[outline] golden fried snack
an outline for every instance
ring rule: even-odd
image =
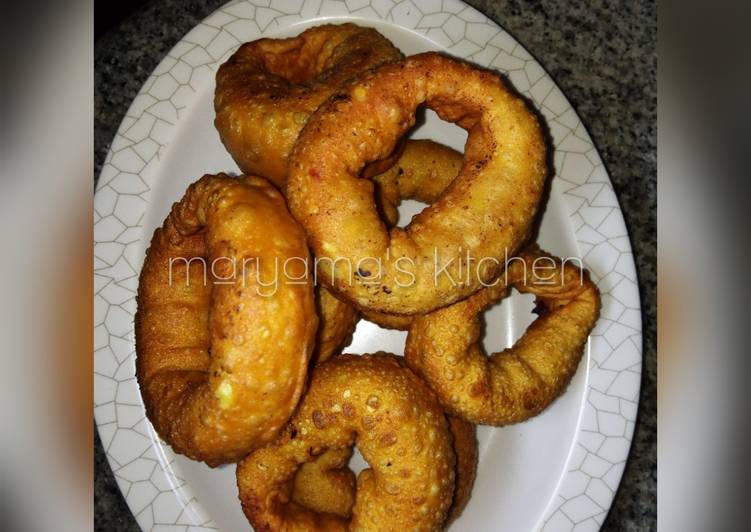
[[[317,513],[325,513],[335,515],[345,519],[350,519],[355,500],[356,486],[356,478],[354,473],[349,469],[348,464],[353,452],[351,447],[329,449],[311,462],[303,463],[295,475],[292,496],[293,501]]]
[[[398,314],[388,313],[365,309],[360,309],[360,315],[368,321],[372,322],[385,329],[404,330],[408,330],[415,315]]]
[[[189,187],[181,202],[175,203],[163,226],[155,231],[140,277],[135,325],[137,357],[136,372],[148,417],[158,433],[177,452],[213,465],[239,460],[255,447],[273,440],[287,421],[298,402],[305,383],[308,363],[314,346],[317,323],[312,282],[307,275],[308,252],[302,230],[290,216],[280,193],[266,180],[255,177],[233,178],[222,174],[203,177]],[[275,262],[292,258],[286,269],[291,278],[306,279],[302,284],[269,284],[276,274]]]
[[[295,476],[292,497],[293,501],[318,513],[329,513],[345,518],[350,518],[354,502],[355,476],[348,466],[352,453],[350,448],[328,450],[313,461],[302,465]],[[446,525],[458,518],[468,503],[476,476],[478,459],[478,445],[476,435],[476,426],[457,417],[448,416],[449,427],[453,438],[453,446],[456,457],[456,481],[452,504],[449,509]]]
[[[437,200],[458,174],[464,158],[461,153],[439,143],[428,140],[408,140],[404,145],[403,153],[394,166],[385,172],[373,177],[376,187],[377,202],[380,207],[387,226],[392,227],[397,224],[399,216],[397,209],[402,200],[409,199],[431,204]],[[408,330],[412,320],[412,315],[387,313],[364,308],[359,311],[365,319],[387,329]]]
[[[398,221],[398,207],[403,199],[412,199],[430,204],[435,201],[456,176],[461,166],[463,157],[461,153],[439,143],[428,140],[407,140],[397,162],[386,171],[373,177],[373,181],[378,185],[378,201],[389,226],[394,226]],[[352,306],[333,295],[323,285],[318,285],[318,306],[320,322],[318,336],[317,361],[324,361],[343,347],[346,339],[350,337],[359,319],[357,312]],[[411,322],[411,316],[385,313],[364,309],[360,312],[367,319],[385,328],[407,330]]]
[[[405,141],[402,153],[394,165],[384,172],[376,175],[372,179],[376,185],[376,194],[387,226],[392,227],[396,225],[399,217],[397,209],[402,200],[409,199],[431,204],[437,200],[459,173],[463,162],[463,154],[442,144],[427,139],[413,140]]]
[[[275,442],[252,453],[238,465],[237,476],[240,498],[245,513],[255,530],[284,531],[404,530],[415,531],[439,530],[445,519],[453,496],[455,458],[448,424],[442,409],[425,383],[404,366],[401,357],[378,354],[361,356],[343,355],[335,357],[314,369],[309,389],[287,429]],[[359,474],[351,521],[333,514],[316,513],[292,500],[293,480],[301,465],[313,461],[328,450],[348,448],[356,444],[370,467]]]
[[[375,30],[348,23],[339,25],[322,25],[308,29],[296,37],[284,39],[261,39],[242,45],[217,71],[214,104],[216,113],[215,124],[224,145],[244,173],[262,175],[281,188],[286,180],[288,156],[299,133],[312,113],[346,81],[377,65],[401,59],[403,55],[389,41]],[[392,161],[376,167],[371,171],[379,172],[391,165]]]
[[[565,390],[579,363],[589,334],[598,318],[600,305],[599,292],[586,273],[569,261],[562,261],[536,249],[528,249],[512,259],[497,286],[482,290],[468,299],[426,315],[415,317],[409,331],[405,349],[405,356],[409,365],[428,382],[448,412],[474,423],[500,426],[525,420],[538,414]],[[541,314],[513,346],[488,357],[484,355],[480,342],[481,326],[479,314],[504,296],[506,283],[521,292],[535,294]]]
[[[290,159],[286,196],[291,211],[306,230],[311,247],[318,260],[318,272],[323,283],[359,307],[397,314],[413,314],[431,311],[469,296],[498,275],[505,257],[512,255],[527,237],[537,210],[546,177],[545,143],[537,119],[520,97],[514,95],[497,75],[435,53],[424,53],[371,70],[341,90],[311,116],[296,143]],[[424,103],[443,118],[468,130],[463,167],[438,200],[414,217],[407,227],[386,229],[373,202],[374,182],[359,177],[362,167],[391,153],[398,139],[414,124],[416,107]],[[469,267],[468,254],[477,268]]]
[[[359,319],[359,314],[353,306],[332,295],[328,289],[322,285],[318,285],[316,290],[317,298],[317,307],[319,319],[319,324],[314,359],[317,364],[324,362],[334,354],[338,354],[345,345],[350,340]]]
[[[458,417],[449,415],[447,417],[453,438],[453,444],[456,457],[456,483],[452,502],[446,522],[446,527],[460,516],[469,501],[476,477],[479,453],[476,431],[476,426]]]

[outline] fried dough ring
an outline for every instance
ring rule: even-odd
[[[347,465],[353,453],[350,448],[328,450],[313,461],[302,465],[295,476],[292,497],[293,501],[319,513],[333,514],[343,518],[350,518],[355,496],[355,475]],[[452,504],[449,510],[446,525],[452,522],[459,517],[469,501],[476,476],[478,459],[478,445],[476,435],[476,426],[457,417],[448,416],[449,428],[452,434],[454,451],[456,456],[455,477],[456,481]]]
[[[589,334],[598,318],[600,305],[599,292],[586,273],[568,261],[563,262],[536,249],[530,249],[511,259],[502,278],[520,292],[534,294],[542,313],[512,347],[485,357],[480,342],[481,326],[479,314],[499,300],[505,293],[505,282],[481,291],[468,299],[426,315],[415,317],[409,331],[405,349],[405,356],[409,365],[428,382],[448,412],[474,423],[500,426],[525,420],[538,414],[564,391],[576,370]]]
[[[216,113],[215,126],[224,145],[244,173],[261,175],[268,178],[278,187],[282,187],[286,179],[288,156],[299,133],[311,114],[346,81],[375,66],[403,58],[402,54],[384,37],[375,30],[348,23],[339,25],[324,25],[311,28],[292,38],[282,39],[261,39],[243,44],[217,71],[214,105]],[[371,172],[379,172],[391,165],[392,161],[374,167]]]
[[[424,53],[375,69],[344,88],[313,114],[298,138],[290,159],[286,197],[291,211],[306,230],[311,247],[319,261],[318,270],[322,281],[360,308],[400,314],[424,313],[465,298],[498,275],[498,260],[512,255],[528,236],[539,203],[546,176],[545,145],[539,123],[524,101],[510,92],[497,75],[435,53]],[[416,107],[424,103],[442,117],[469,131],[462,170],[437,201],[413,218],[406,228],[393,227],[388,232],[374,205],[372,181],[359,178],[360,170],[369,162],[390,154],[399,138],[414,124]],[[481,267],[471,275],[462,274],[470,269],[464,257],[468,254]]]
[[[282,196],[266,180],[256,177],[234,178],[222,174],[203,177],[189,187],[181,202],[175,203],[163,226],[155,231],[140,277],[135,325],[137,357],[136,372],[148,417],[159,435],[177,452],[213,465],[239,460],[255,447],[271,441],[287,421],[298,402],[305,383],[308,363],[314,344],[317,322],[312,284],[306,275],[308,252],[302,230],[287,212]],[[274,277],[274,261],[293,257],[288,266],[289,276],[306,277],[302,284],[279,283],[275,291],[261,285]],[[243,260],[255,261],[242,269]]]
[[[328,360],[331,356],[340,352],[349,342],[360,317],[358,311],[351,305],[334,296],[325,286],[318,285],[316,290],[319,325],[314,360],[319,364]]]
[[[376,184],[378,201],[387,225],[391,228],[397,224],[399,216],[397,209],[402,200],[409,199],[431,204],[439,199],[441,195],[456,177],[461,169],[463,158],[461,153],[441,144],[428,140],[407,140],[401,156],[393,167],[381,174],[374,176],[373,180]],[[413,315],[385,313],[365,308],[360,311],[365,319],[387,329],[408,330],[412,320]]]
[[[430,204],[435,201],[456,176],[461,166],[463,158],[461,153],[439,143],[429,140],[407,140],[404,144],[404,148],[394,166],[384,172],[373,177],[373,181],[377,184],[378,201],[388,225],[393,226],[397,224],[399,217],[397,209],[403,199],[412,199]],[[352,306],[333,295],[326,287],[318,284],[318,306],[320,322],[317,360],[322,363],[333,354],[339,352],[353,332],[359,318],[358,312]],[[363,309],[362,316],[382,327],[393,329],[408,330],[412,317],[408,315],[389,314]]]
[[[239,491],[244,512],[255,529],[268,531],[421,530],[437,530],[441,528],[452,500],[455,460],[448,424],[442,409],[426,385],[403,365],[401,357],[379,354],[362,356],[346,355],[338,356],[315,368],[309,388],[287,430],[272,444],[257,450],[238,464],[237,475]],[[294,477],[301,464],[309,462],[328,450],[348,448],[356,444],[371,468],[360,473],[357,480],[357,491],[350,521],[335,515],[316,513],[290,500]]]

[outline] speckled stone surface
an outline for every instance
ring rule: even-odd
[[[615,3],[581,0],[498,3],[470,0],[471,4],[509,31],[541,62],[568,97],[589,130],[610,173],[628,225],[638,268],[644,323],[644,359],[640,407],[631,452],[617,496],[602,529],[606,531],[656,530],[656,135],[656,3],[649,1]],[[155,0],[95,42],[95,176],[99,171],[124,113],[146,79],[169,49],[197,23],[223,4],[223,0]],[[95,530],[100,531],[139,531],[117,487],[97,436],[95,440]]]

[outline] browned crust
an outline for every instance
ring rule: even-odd
[[[287,160],[298,134],[312,113],[346,81],[377,65],[399,59],[403,56],[390,42],[375,30],[350,24],[322,25],[308,29],[296,37],[285,39],[261,39],[244,44],[220,67],[217,73],[214,105],[216,113],[215,126],[224,145],[244,173],[262,175],[279,187],[284,186],[287,170]],[[382,163],[390,166],[394,161]],[[379,172],[383,166],[373,169]]]
[[[461,302],[414,319],[409,331],[405,351],[408,364],[426,380],[449,413],[474,423],[500,426],[525,420],[538,414],[565,390],[577,368],[589,335],[599,315],[600,303],[598,290],[587,274],[570,261],[563,261],[531,247],[512,260],[499,281],[497,291],[488,288]],[[481,333],[480,314],[505,295],[505,283],[522,292],[534,294],[542,313],[528,328],[524,335],[510,348],[486,357],[479,342]]]
[[[363,75],[342,91],[343,97],[330,100],[313,114],[297,140],[290,162],[286,194],[292,214],[304,225],[311,246],[319,261],[320,279],[358,307],[398,314],[414,314],[430,311],[469,296],[499,273],[487,260],[478,273],[465,279],[460,271],[467,253],[477,262],[488,257],[500,260],[514,253],[527,237],[538,206],[546,176],[545,145],[538,121],[522,99],[514,95],[495,74],[435,53],[425,53],[383,66]],[[462,169],[438,200],[414,218],[405,229],[397,227],[386,230],[373,201],[373,183],[358,176],[364,165],[390,153],[397,141],[413,123],[416,108],[424,103],[445,119],[465,128],[469,132]],[[381,263],[377,276],[356,274],[364,259]],[[447,263],[452,264],[443,271],[439,267]],[[415,277],[403,274],[404,267]]]
[[[303,233],[286,209],[283,198],[270,183],[258,177],[232,178],[222,174],[205,176],[190,186],[183,199],[174,205],[162,228],[156,230],[141,271],[135,327],[137,356],[136,373],[148,416],[160,436],[177,452],[213,465],[237,460],[257,446],[273,439],[289,418],[303,391],[317,325],[312,284],[302,261],[309,259]],[[259,284],[273,278],[275,262],[291,258],[289,274],[305,279],[300,285],[280,282],[273,296]],[[242,269],[243,259],[252,261],[247,269]]]
[[[246,515],[254,527],[271,530],[390,530],[435,531],[442,527],[452,500],[455,482],[455,461],[451,434],[443,411],[426,385],[403,365],[403,358],[379,353],[375,355],[339,355],[314,369],[309,389],[287,430],[276,442],[253,453],[238,465],[237,475],[240,498]],[[291,501],[290,486],[301,464],[311,462],[328,450],[350,448],[355,443],[370,467],[359,475],[351,522],[331,514],[317,513]]]

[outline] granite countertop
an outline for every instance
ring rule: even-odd
[[[602,528],[607,531],[656,530],[656,117],[656,3],[644,0],[611,6],[601,0],[533,1],[509,1],[497,5],[491,1],[467,0],[472,5],[503,26],[537,57],[568,97],[589,130],[607,166],[628,225],[638,269],[644,321],[644,360],[640,405],[631,452],[616,499]],[[153,0],[95,42],[95,175],[98,175],[112,139],[132,99],[167,51],[201,20],[223,4],[225,0]],[[95,442],[95,530],[134,531],[139,529],[117,487],[97,436]]]

